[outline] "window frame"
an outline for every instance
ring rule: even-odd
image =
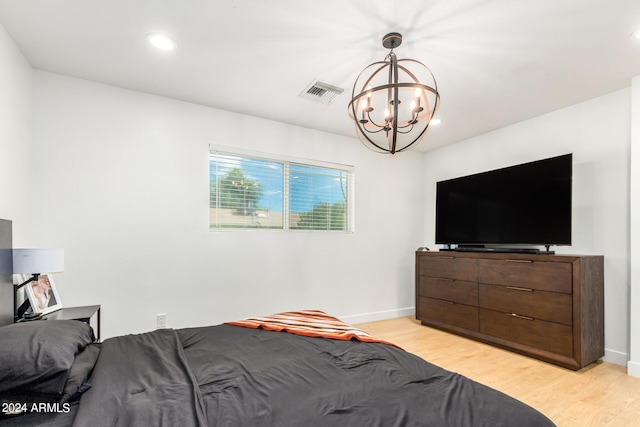
[[[214,144],[209,144],[209,172],[211,168],[211,154],[217,154],[282,164],[282,227],[275,228],[267,227],[226,227],[212,226],[211,214],[209,216],[209,231],[213,232],[234,231],[267,231],[276,232],[280,231],[297,232],[355,233],[355,166],[325,161],[307,159],[284,155],[279,155],[240,148]],[[347,199],[345,203],[346,228],[341,230],[298,228],[291,228],[290,221],[290,186],[290,167],[292,165],[326,169],[346,173],[346,185]],[[211,171],[209,177],[209,208],[211,213],[211,177]]]

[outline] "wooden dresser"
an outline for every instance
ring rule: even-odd
[[[448,251],[435,252],[416,251],[416,317],[424,324],[498,346],[564,367],[576,370],[592,363],[604,356],[604,301],[603,256],[460,252]]]

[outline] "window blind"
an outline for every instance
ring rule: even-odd
[[[300,164],[291,164],[289,171],[289,202],[290,206],[289,225],[290,229],[326,230],[347,230],[349,221],[347,205],[349,201],[349,180],[347,171],[309,166]]]
[[[210,149],[209,169],[210,183],[210,229],[277,229],[300,230],[353,231],[353,168],[345,165],[321,165],[281,159]]]

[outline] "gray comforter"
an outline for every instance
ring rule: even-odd
[[[504,394],[454,373],[448,372],[398,348],[383,344],[313,338],[227,325],[175,330],[160,330],[144,334],[119,337],[106,340],[90,380],[92,387],[81,400],[73,426],[287,426],[296,427],[319,426],[541,426],[554,426],[552,422],[536,410]]]

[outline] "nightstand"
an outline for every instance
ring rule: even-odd
[[[95,314],[97,326],[95,329],[96,340],[100,342],[100,315],[101,305],[93,305],[91,306],[83,306],[62,308],[62,309],[43,315],[48,320],[77,320],[91,325],[91,319]]]

